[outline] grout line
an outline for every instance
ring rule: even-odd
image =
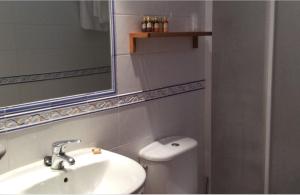
[[[204,59],[205,74],[206,84],[205,83],[206,89],[204,99],[204,127],[204,166],[205,170],[204,174],[207,179],[205,187],[205,191],[202,191],[202,193],[211,193],[212,177],[212,149],[212,37],[204,37],[205,50]],[[205,0],[205,21],[204,28],[212,30],[212,21],[213,3]]]
[[[189,15],[173,15],[170,17],[169,14],[170,13],[162,14],[141,14],[143,13],[139,14],[133,14],[135,13],[130,14],[126,13],[128,14],[124,13],[115,13],[115,16],[130,16],[139,17],[143,17],[145,15],[162,17],[165,16],[169,17],[171,18],[169,19],[178,18],[187,18],[185,19],[192,17]]]
[[[266,62],[265,79],[265,106],[265,158],[264,170],[264,193],[269,193],[270,183],[270,166],[271,144],[271,131],[272,109],[272,91],[273,69],[274,47],[275,24],[275,12],[276,4],[274,0],[267,2],[267,11],[266,20],[267,24],[266,31],[265,35],[267,40],[265,48],[265,58]]]
[[[116,54],[116,57],[121,56],[147,56],[151,55],[166,54],[172,54],[176,53],[174,54],[178,53],[182,54],[183,53],[194,53],[197,51],[195,50],[178,50],[176,51],[161,51],[145,52],[140,52],[136,53],[133,55],[129,53],[122,53]]]
[[[192,49],[175,50],[172,51],[168,50],[162,51],[158,51],[142,52],[137,52],[133,54],[131,54],[128,52],[121,52],[116,54],[116,56],[128,56],[145,55],[160,54],[164,54],[181,53],[185,52],[189,53],[192,53],[198,51],[195,49],[191,48]]]

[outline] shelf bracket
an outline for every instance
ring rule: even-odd
[[[130,47],[129,45],[130,54],[132,54],[136,52],[136,38],[132,35],[130,35]]]
[[[198,48],[198,36],[193,36],[192,39],[193,44],[193,48]]]

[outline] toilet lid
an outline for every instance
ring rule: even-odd
[[[167,161],[171,160],[177,156],[195,148],[197,145],[197,141],[193,139],[188,137],[172,136],[173,137],[168,137],[152,143],[140,150],[139,155],[142,158],[151,161]]]

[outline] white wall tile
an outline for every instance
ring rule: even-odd
[[[20,74],[19,73],[19,71],[16,60],[16,52],[14,51],[0,51],[0,77],[12,76]]]
[[[37,128],[34,131],[29,129],[28,128],[26,132],[18,132],[12,133],[7,135],[7,145],[9,156],[9,168],[12,169],[19,167],[25,164],[28,164],[33,161],[37,159],[41,160],[41,151],[40,149]]]
[[[73,1],[49,1],[51,0],[45,1],[47,0],[43,1],[13,1],[9,4],[15,6],[56,6],[60,7],[65,6],[69,7],[70,6],[77,6],[77,3],[79,2]]]
[[[109,36],[107,33],[83,30],[78,26],[75,27],[62,25],[29,25],[16,25],[16,43],[18,49],[41,49],[62,48],[66,49],[76,47],[83,48],[87,47],[94,48],[103,47],[108,48]],[[3,33],[7,33],[7,31],[3,31]]]
[[[6,6],[4,7],[8,6],[12,6],[13,4],[13,2],[11,1],[0,1],[0,6]]]
[[[151,118],[148,111],[149,107],[153,106],[153,102],[146,102],[146,103],[129,106],[125,107],[119,108],[118,113],[118,124],[120,135],[120,140],[121,144],[126,144],[132,142],[134,142],[138,140],[148,136],[153,137],[151,134],[152,131]],[[127,122],[130,121],[133,120],[136,122]]]
[[[18,93],[19,91],[19,98],[17,102],[21,103],[25,103],[33,101],[43,100],[53,98],[68,96],[76,94],[80,94],[92,92],[99,90],[100,91],[106,89],[111,89],[111,82],[110,75],[102,74],[93,75],[82,77],[75,77],[67,78],[63,79],[49,80],[38,82],[32,82],[15,85],[19,87]],[[9,89],[9,84],[8,87]],[[9,100],[12,101],[14,100]]]
[[[1,1],[0,5],[0,24],[5,23],[14,23],[15,21],[15,20],[14,13],[15,15],[15,10],[13,6],[2,6],[1,3],[4,1]]]
[[[201,107],[197,105],[197,99],[201,105],[201,100],[202,92],[191,92],[191,93],[170,97],[157,100],[155,102],[148,110],[149,115],[152,126],[152,134],[156,139],[168,136],[175,135],[181,135],[185,136],[192,135],[196,132],[200,130],[199,126],[201,123],[201,117],[199,114],[195,114],[199,108],[200,111]],[[200,120],[195,120],[198,118]]]
[[[203,2],[199,1],[115,1],[115,12],[117,15],[120,14],[133,14],[142,16],[143,15],[164,15],[168,16],[171,15],[184,16],[188,16],[192,13],[195,13],[200,14],[203,9]]]
[[[57,26],[32,25],[31,25],[17,25],[16,28],[16,39],[17,49],[41,49],[60,48],[62,43],[61,42],[60,33],[67,27],[57,25]]]
[[[155,140],[166,136],[177,135],[182,135],[196,137],[200,134],[199,129],[202,128],[204,115],[200,115],[203,108],[203,104],[204,92],[192,92],[187,94],[170,97],[131,106],[120,108],[118,113],[119,117],[118,121],[120,129],[121,144],[126,144],[130,142],[133,142],[144,137],[151,137]],[[133,123],[128,123],[131,117],[135,122]],[[182,113],[184,113],[184,120],[182,120]]]
[[[109,49],[109,40],[110,42],[109,34],[104,32],[94,31],[84,30],[79,26],[75,26],[73,27],[65,27],[61,32],[61,46],[64,47],[78,47],[83,48],[87,47],[92,48],[104,47],[108,49]]]
[[[115,36],[116,46],[116,54],[124,54],[128,53],[129,49],[129,32],[133,32],[140,31],[140,18],[136,16],[121,16],[115,15],[115,32],[116,38]]]
[[[15,32],[15,28],[13,24],[1,24],[0,33],[0,50],[10,50],[15,49],[15,43],[16,45],[14,38]]]
[[[0,86],[0,90],[2,95],[1,96],[0,107],[4,107],[6,106],[13,105],[17,102],[20,102],[21,96],[20,90],[20,86],[16,85],[2,85],[4,86]]]
[[[49,25],[49,24],[72,25],[79,24],[79,20],[78,7],[76,6],[62,6],[64,7],[58,6],[45,5],[39,6],[30,6],[26,5],[28,6],[15,6],[15,13],[16,23],[19,24],[35,24],[42,25],[40,24]]]
[[[144,90],[156,88],[175,84],[189,82],[204,79],[204,56],[199,52],[200,48],[199,50],[192,50],[188,52],[179,52],[157,53],[148,54],[140,55],[121,55],[117,57],[117,73],[118,93],[124,93],[132,91]]]
[[[187,94],[170,97],[131,106],[120,108],[118,114],[119,116],[118,121],[120,130],[121,144],[125,144],[136,141],[144,137],[151,137],[155,140],[166,136],[177,135],[182,135],[194,137],[198,137],[199,133],[198,131],[201,127],[203,118],[201,115],[201,111],[203,106],[203,92],[192,92]],[[129,119],[134,119],[135,123],[128,123]],[[183,112],[184,114],[184,120],[181,120]],[[200,101],[196,101],[197,98]]]
[[[127,144],[121,145],[115,148],[111,149],[111,151],[115,152],[120,154],[131,158],[137,161],[138,163],[139,159],[139,158],[138,154],[141,149],[147,145],[153,142],[154,141],[152,136],[148,137],[143,137],[136,141],[131,142]]]
[[[40,73],[60,71],[64,71],[88,68],[93,68],[101,66],[110,66],[110,53],[104,52],[102,48],[76,48],[60,49],[44,49],[34,50],[36,49],[24,50],[18,51],[18,58],[14,58],[17,62],[19,69],[22,74],[35,74]],[[0,54],[1,57],[1,51]],[[1,64],[1,58],[0,61]]]

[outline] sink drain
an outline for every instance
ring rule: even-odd
[[[64,183],[67,183],[68,182],[68,178],[66,178],[68,177],[64,178]]]
[[[176,147],[180,146],[180,144],[176,143],[172,143],[171,146]]]

